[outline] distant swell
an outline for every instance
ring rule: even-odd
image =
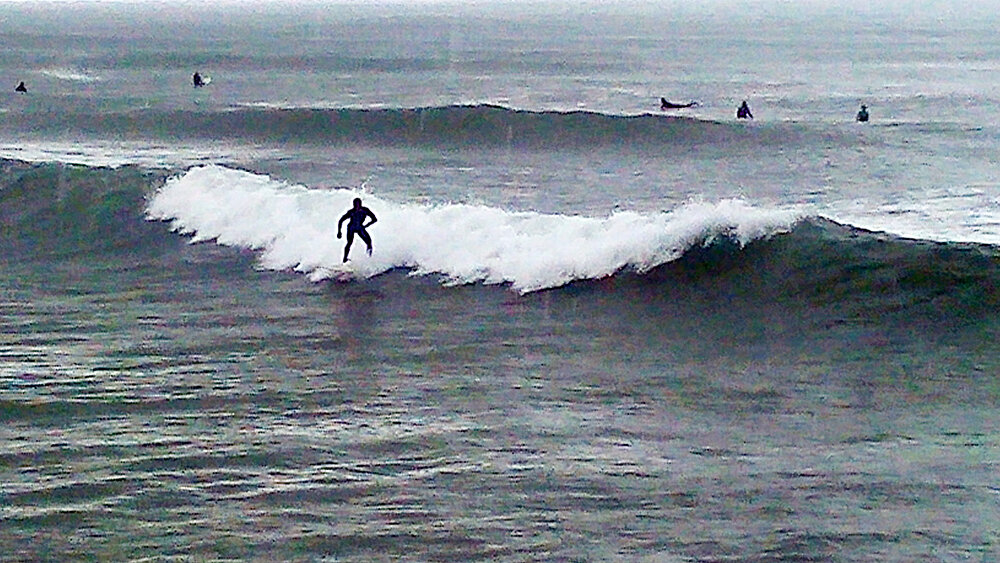
[[[57,121],[46,115],[22,114],[11,116],[5,126],[26,130],[64,134],[70,128],[95,136],[164,137],[190,139],[235,139],[254,142],[366,144],[384,146],[418,145],[466,147],[475,146],[536,148],[656,146],[673,145],[688,147],[697,145],[726,144],[751,138],[755,145],[791,143],[805,132],[792,124],[777,124],[772,127],[746,127],[742,124],[713,122],[681,117],[652,114],[628,116],[579,111],[527,111],[487,105],[392,109],[331,109],[279,108],[247,105],[221,112],[149,109],[94,115],[69,106]]]

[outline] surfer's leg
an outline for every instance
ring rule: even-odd
[[[367,247],[367,254],[370,256],[372,253],[373,248],[372,247],[372,242],[370,236],[366,231],[362,229],[357,232],[358,236],[366,243]]]
[[[346,243],[344,251],[343,262],[348,262],[348,257],[350,250],[354,237],[354,231],[348,228],[346,239]]]

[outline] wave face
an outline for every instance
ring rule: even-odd
[[[143,221],[143,203],[147,194],[163,183],[164,173],[151,171],[132,166],[117,168],[94,168],[56,163],[30,164],[16,161],[0,161],[0,240],[3,244],[3,255],[23,260],[85,253],[146,254],[162,250],[170,241],[165,239],[162,230]]]
[[[993,319],[1000,304],[1000,251],[995,246],[969,243],[946,243],[902,238],[860,229],[814,216],[801,221],[785,234],[755,241],[739,249],[730,244],[716,244],[690,249],[684,256],[631,283],[654,284],[658,291],[671,290],[677,285],[684,296],[694,284],[705,301],[717,304],[749,303],[754,314],[762,314],[783,304],[811,310],[827,310],[834,322],[898,323],[947,338],[956,337],[947,327]]]
[[[261,251],[260,264],[266,269],[302,271],[315,281],[334,275],[341,263],[343,242],[336,237],[338,219],[359,194],[380,219],[370,230],[377,250],[371,258],[364,255],[363,248],[355,248],[351,265],[359,276],[371,277],[400,267],[421,275],[438,274],[451,283],[509,284],[520,293],[562,286],[572,281],[606,277],[625,269],[645,272],[678,258],[689,249],[724,237],[742,244],[786,230],[799,218],[795,212],[759,209],[737,200],[688,205],[673,212],[654,215],[622,212],[603,219],[507,211],[483,206],[454,204],[437,206],[401,204],[347,190],[313,190],[276,181],[264,176],[218,166],[204,166],[169,179],[150,202],[147,213],[150,219],[169,220],[174,230],[192,235],[195,242],[213,240],[220,244]]]
[[[771,127],[749,127],[745,124],[713,122],[674,116],[647,114],[628,116],[579,111],[525,111],[490,105],[463,105],[425,108],[377,109],[280,108],[252,104],[218,111],[200,111],[136,108],[128,111],[90,113],[72,105],[53,111],[17,113],[2,125],[16,131],[28,130],[63,135],[69,129],[93,136],[116,138],[126,136],[180,139],[223,139],[250,142],[317,144],[344,143],[385,146],[428,145],[438,147],[459,147],[480,146],[522,148],[554,148],[728,144],[752,136],[755,145],[785,144],[807,133],[792,124],[776,124]]]

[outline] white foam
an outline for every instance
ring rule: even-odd
[[[344,240],[336,237],[338,220],[359,194],[379,219],[369,230],[374,240],[374,255],[366,257],[363,242],[356,240],[351,257],[355,271],[366,278],[399,267],[412,269],[414,275],[440,274],[447,283],[509,284],[520,293],[561,286],[574,280],[602,278],[625,268],[643,272],[681,256],[687,249],[725,235],[743,243],[786,230],[802,216],[798,211],[756,208],[741,200],[691,203],[673,211],[656,214],[621,212],[600,218],[507,211],[484,206],[460,204],[426,205],[395,202],[347,189],[317,190],[222,166],[199,166],[167,181],[148,204],[148,219],[171,221],[175,230],[193,235],[193,242],[213,241],[230,246],[260,250],[260,265],[266,269],[300,271],[317,281],[328,277],[341,263]]]
[[[994,245],[1000,244],[1000,185],[989,183],[942,189],[938,188],[911,192],[903,191],[878,198],[873,197],[828,204],[822,207],[818,211],[836,221],[869,230],[885,232],[901,237],[941,242],[964,242]]]
[[[179,169],[207,163],[225,161],[229,162],[272,157],[278,154],[278,149],[266,149],[254,146],[240,146],[218,143],[203,143],[195,145],[160,144],[139,142],[93,141],[88,143],[70,142],[42,142],[34,143],[25,141],[14,144],[0,143],[0,159],[8,159],[34,163],[45,162],[56,162],[97,167],[116,168],[129,165],[138,165],[154,168]]]
[[[85,83],[91,83],[101,81],[101,77],[77,70],[65,68],[53,68],[39,71],[44,75],[60,80],[67,81]]]

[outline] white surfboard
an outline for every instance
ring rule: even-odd
[[[347,262],[336,266],[324,268],[326,274],[326,278],[341,283],[347,283],[356,281],[360,278],[358,274],[351,263]]]

